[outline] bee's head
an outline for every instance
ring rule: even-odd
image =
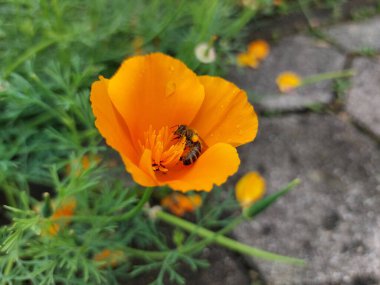
[[[176,135],[182,135],[186,132],[187,128],[187,126],[185,125],[179,125],[175,132],[173,133]]]

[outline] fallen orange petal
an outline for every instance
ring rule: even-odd
[[[237,64],[243,67],[247,66],[252,68],[256,68],[258,67],[260,62],[259,61],[257,57],[252,53],[253,54],[247,53],[239,53],[237,57]]]
[[[257,172],[249,172],[242,177],[236,184],[235,189],[236,198],[242,207],[244,208],[248,207],[258,200],[264,195],[265,191],[265,181],[263,177]]]
[[[270,51],[270,47],[268,43],[264,40],[255,40],[248,45],[248,54],[255,57],[256,58],[260,61],[264,59],[268,56]]]
[[[302,82],[302,81],[301,77],[297,74],[293,72],[284,72],[280,74],[279,75],[276,79],[276,83],[280,91],[284,93],[288,92],[300,86]]]

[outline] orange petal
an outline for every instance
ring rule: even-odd
[[[143,153],[138,164],[139,165],[134,164],[127,156],[122,155],[122,159],[126,167],[126,170],[131,174],[134,181],[139,184],[143,186],[150,187],[158,185],[155,175],[152,169],[152,155],[150,150],[146,149]]]
[[[259,65],[259,61],[257,57],[253,54],[245,53],[240,53],[237,57],[237,61],[238,65],[243,66],[248,66],[252,68],[257,68]]]
[[[243,208],[248,207],[258,200],[264,195],[265,191],[265,181],[263,177],[259,173],[255,172],[249,172],[242,177],[237,183],[235,189],[236,198],[240,204]]]
[[[91,101],[93,112],[96,118],[95,125],[106,140],[106,143],[122,154],[128,156],[133,161],[137,161],[137,155],[130,137],[128,129],[122,118],[111,102],[107,89],[108,89],[109,80],[100,76],[100,80],[93,83],[91,89]]]
[[[125,120],[129,128],[134,139],[142,139],[144,133],[152,125],[153,129],[159,130],[164,126],[171,127],[180,124],[184,124],[188,125],[193,119],[198,111],[203,101],[204,95],[204,90],[197,77],[185,64],[180,61],[166,55],[159,53],[154,53],[146,56],[137,56],[127,59],[112,78],[110,79],[109,88],[110,97],[116,108]]]
[[[296,73],[287,71],[287,72],[280,73],[276,79],[276,83],[278,87],[281,92],[288,92],[298,87],[302,84],[302,80],[300,76],[297,74]]]
[[[266,41],[262,40],[258,40],[251,42],[248,47],[248,54],[253,55],[259,60],[263,60],[264,59],[268,56],[270,51],[270,47],[268,43]]]
[[[202,106],[193,122],[189,125],[198,132],[203,140],[210,146],[216,143],[221,142],[228,143],[234,146],[238,146],[251,141],[255,138],[258,127],[258,119],[252,105],[249,103],[245,92],[233,84],[221,78],[208,76],[201,76],[199,78],[205,89],[205,97]]]
[[[166,175],[162,176],[161,184],[168,184],[173,189],[185,192],[192,190],[197,190],[210,191],[215,184],[219,186],[225,182],[227,178],[236,172],[240,163],[237,151],[233,146],[223,143],[218,143],[207,149],[198,159],[195,163],[176,172],[170,172]]]

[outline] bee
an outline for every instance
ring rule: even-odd
[[[202,150],[202,146],[200,142],[198,141],[199,142],[192,143],[190,147],[188,147],[188,151],[181,157],[181,160],[184,165],[189,165],[193,163],[198,159],[200,155]]]
[[[186,139],[185,148],[186,152],[182,155],[181,160],[184,165],[189,165],[195,162],[199,157],[202,151],[202,145],[201,140],[197,133],[186,125],[179,125],[175,131],[174,130],[174,135],[176,135],[176,139],[184,138]]]

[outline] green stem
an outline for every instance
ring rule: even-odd
[[[140,212],[142,208],[149,199],[154,189],[153,187],[147,187],[144,192],[142,197],[136,206],[126,213],[122,215],[113,217],[112,220],[113,221],[124,221],[130,219],[136,215]]]
[[[128,254],[128,256],[132,256],[130,255],[136,256],[142,258],[156,259],[160,260],[165,258],[169,253],[173,252],[173,250],[165,251],[154,251],[142,250],[128,247],[127,246],[126,251]]]
[[[213,233],[213,235],[198,242],[189,246],[183,247],[180,251],[184,253],[195,252],[199,251],[200,250],[206,246],[214,242],[215,241],[215,237],[220,235],[224,235],[230,232],[237,226],[242,222],[248,220],[243,216],[239,216],[236,218],[223,228],[217,232]]]
[[[351,69],[349,70],[338,71],[332,72],[324,73],[313,75],[303,78],[300,86],[304,86],[317,83],[321,81],[328,80],[350,77],[351,77],[355,75],[355,71]],[[278,96],[279,96],[279,93],[272,93],[264,94],[252,93],[253,95],[261,97]]]
[[[161,220],[167,223],[174,225],[183,229],[189,232],[194,233],[204,238],[209,239],[218,244],[227,248],[243,254],[246,254],[255,257],[261,258],[266,260],[283,262],[285,263],[297,265],[304,265],[304,261],[300,259],[284,256],[283,256],[269,252],[253,247],[247,245],[226,237],[215,233],[211,231],[187,221],[181,219],[177,217],[167,213],[161,211],[158,212],[156,217]]]
[[[325,73],[318,74],[307,77],[302,80],[302,86],[312,84],[318,83],[318,82],[326,80],[335,79],[341,78],[350,77],[354,76],[355,74],[354,70],[342,70],[344,71],[340,71]]]

